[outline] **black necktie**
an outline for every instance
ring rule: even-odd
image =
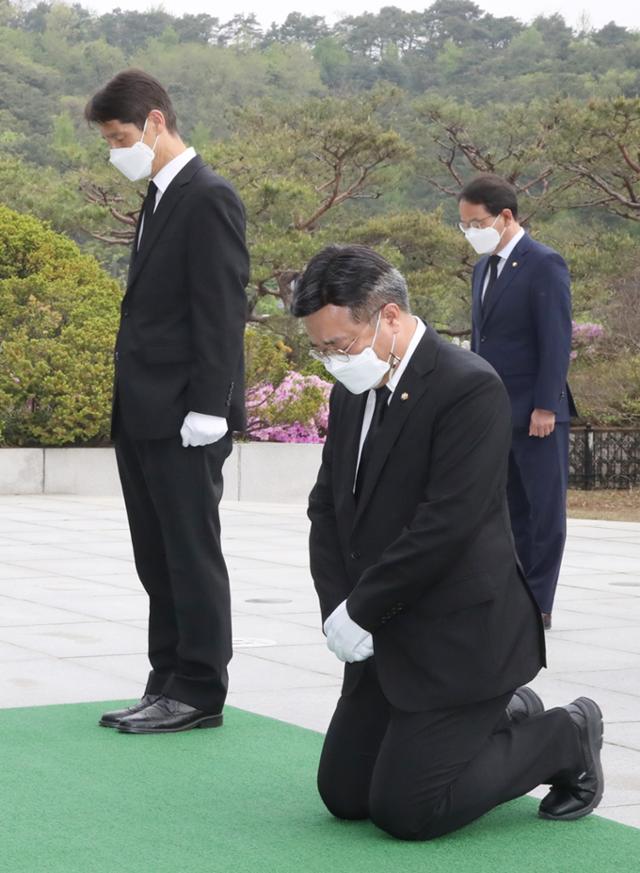
[[[374,444],[378,433],[381,427],[388,404],[391,393],[386,385],[376,389],[376,394],[375,405],[370,425],[364,442],[362,448],[356,479],[355,495],[357,499],[362,489],[366,474],[366,470],[371,458]]]
[[[154,182],[150,180],[148,187],[147,192],[142,209],[144,219],[139,238],[138,245],[138,250],[141,248],[144,235],[149,231],[151,220],[153,220],[156,202],[156,196],[158,189]]]
[[[491,255],[488,262],[488,265],[483,278],[483,284],[486,277],[488,269],[489,275],[489,279],[486,288],[482,297],[482,311],[485,310],[488,302],[490,293],[496,282],[498,277],[498,265],[500,261],[500,255]]]

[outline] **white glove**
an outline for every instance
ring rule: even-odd
[[[221,417],[199,413],[190,411],[186,416],[180,431],[183,447],[208,445],[219,441],[228,431],[228,425],[226,419]]]
[[[351,619],[348,613],[345,600],[337,607],[325,621],[323,628],[326,635],[328,648],[342,661],[351,663],[366,660],[374,654],[372,635]]]

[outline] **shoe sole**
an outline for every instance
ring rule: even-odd
[[[603,743],[603,719],[602,712],[597,703],[589,698],[581,697],[575,700],[574,704],[580,704],[584,713],[598,718],[587,718],[589,746],[592,752],[592,757],[598,785],[598,790],[590,804],[576,812],[561,816],[555,816],[539,811],[539,817],[549,820],[558,821],[570,821],[579,819],[591,813],[600,804],[604,791],[604,780],[600,756]]]
[[[141,726],[130,726],[122,724],[118,725],[118,731],[124,733],[147,734],[172,733],[182,732],[196,728],[216,728],[222,726],[223,722],[223,715],[217,715],[215,716],[207,716],[183,726],[164,729],[152,729]]]
[[[117,722],[111,722],[103,721],[101,718],[99,722],[98,721],[99,726],[107,728],[111,728],[113,729],[118,728],[119,723]]]
[[[545,710],[544,704],[541,698],[532,689],[527,686],[524,686],[516,690],[516,695],[525,702],[527,710],[525,715],[519,720],[521,721],[527,718],[543,713]]]

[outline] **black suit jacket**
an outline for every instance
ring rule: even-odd
[[[218,176],[197,155],[181,170],[164,192],[150,224],[144,226],[140,250],[133,249],[126,293],[123,299],[115,353],[115,381],[112,434],[118,420],[133,439],[157,439],[178,436],[186,412],[193,411],[227,418],[231,430],[242,430],[245,424],[243,342],[247,308],[245,289],[249,275],[249,259],[245,244],[245,217],[242,203],[229,183]]]
[[[399,709],[414,711],[461,705],[494,698],[533,678],[544,663],[544,636],[539,611],[517,564],[505,494],[511,430],[509,400],[498,375],[484,360],[443,340],[428,326],[395,391],[376,441],[357,505],[352,490],[360,431],[366,396],[355,396],[337,384],[332,393],[328,436],[317,481],[309,502],[311,571],[319,597],[323,621],[345,597],[350,617],[373,634],[376,666],[384,694]],[[358,685],[363,664],[346,665],[343,693],[348,694]]]

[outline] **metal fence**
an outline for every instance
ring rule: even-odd
[[[570,433],[569,484],[571,488],[584,490],[597,489],[628,489],[640,486],[640,430],[628,428],[608,428],[592,427],[588,426],[572,428]]]

